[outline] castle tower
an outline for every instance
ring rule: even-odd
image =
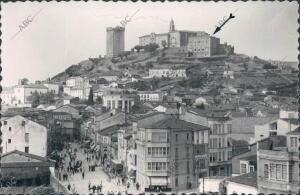
[[[107,34],[106,37],[107,41],[106,48],[106,52],[107,56],[111,57],[116,56],[121,53],[124,52],[125,46],[125,41],[124,36],[125,32],[125,28],[118,26],[114,28],[110,27],[109,26],[106,30]]]
[[[175,27],[173,19],[171,19],[169,28],[169,32],[171,32],[175,31]]]

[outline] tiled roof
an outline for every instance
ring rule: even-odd
[[[241,160],[253,161],[257,161],[257,155],[255,154],[252,155],[238,158]]]
[[[181,129],[198,130],[208,130],[209,128],[205,126],[200,125],[188,122],[186,122],[186,121],[174,118],[166,118],[168,119],[164,119],[156,123],[152,124],[148,126],[145,126],[145,128],[154,129]]]
[[[241,175],[234,177],[229,178],[226,180],[232,182],[245,185],[253,187],[257,187],[257,172],[253,172],[249,173]]]

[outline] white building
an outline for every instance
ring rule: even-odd
[[[72,77],[66,80],[66,86],[64,86],[64,89],[63,89],[66,94],[73,97],[77,97],[81,99],[88,99],[88,98],[90,91],[91,87],[92,87],[89,83],[89,81],[84,79],[84,78],[77,76],[79,77]]]
[[[1,119],[2,127],[1,126],[2,136],[2,142],[1,147],[2,153],[10,152],[14,150],[18,150],[24,152],[37,155],[39,156],[46,157],[47,153],[47,128],[44,126],[28,119],[19,115],[15,116]]]
[[[85,79],[79,76],[75,76],[77,77],[70,77],[70,78],[66,80],[66,86],[70,87],[79,86],[83,86],[85,81],[83,80]]]
[[[147,101],[154,102],[161,102],[163,99],[163,94],[161,92],[153,91],[139,91],[138,94],[139,98],[140,96],[140,101],[143,102],[149,102]]]
[[[7,105],[18,106],[26,106],[31,107],[31,103],[29,99],[29,98],[32,94],[36,92],[40,94],[49,92],[48,91],[48,88],[42,85],[31,84],[28,84],[24,85],[19,85],[12,87],[4,89],[2,93],[1,92],[1,97],[3,101],[2,103]]]
[[[135,103],[136,99],[137,96],[134,94],[127,93],[121,90],[107,90],[103,96],[102,98],[103,100],[103,106],[111,110],[112,109],[119,109],[125,112],[129,112],[132,108]]]
[[[58,94],[59,92],[59,85],[58,84],[48,83],[44,83],[46,84],[42,84],[46,87],[47,87],[49,92],[54,94]]]
[[[180,77],[186,78],[187,77],[186,72],[186,67],[182,66],[168,65],[160,65],[162,66],[157,66],[149,69],[149,76],[150,78],[157,77],[169,77],[173,78]]]
[[[298,116],[298,112],[296,111],[292,111],[280,110],[279,119],[271,121],[271,122],[261,125],[255,125],[255,134],[254,138],[249,141],[253,143],[271,136],[280,135],[286,135],[287,133],[292,131],[298,127],[299,127]]]

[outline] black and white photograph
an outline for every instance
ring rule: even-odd
[[[298,1],[261,1],[233,2],[193,1],[169,2],[73,1],[11,2],[1,2],[1,120],[0,143],[0,194],[125,195],[194,194],[262,195],[272,194],[293,195],[300,194],[300,133],[298,104],[299,6]]]

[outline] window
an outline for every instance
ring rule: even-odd
[[[25,153],[29,153],[29,147],[25,147]]]
[[[151,147],[148,147],[148,155],[151,155]]]
[[[287,180],[287,166],[286,165],[282,165],[282,180]]]
[[[268,179],[269,177],[269,165],[268,164],[264,164],[264,178]]]
[[[175,148],[175,156],[177,159],[178,155],[178,148]]]
[[[282,166],[280,164],[276,164],[276,178],[277,180],[281,180],[282,172],[281,174],[282,170]]]
[[[8,139],[8,143],[11,143],[11,139]]]
[[[293,147],[297,147],[298,143],[297,142],[297,138],[295,137],[290,137],[290,146]]]
[[[229,134],[233,133],[232,132],[232,124],[227,124],[227,129]]]
[[[247,173],[247,165],[245,163],[241,163],[241,174],[243,174]]]
[[[253,166],[249,166],[250,172],[254,172],[254,166],[252,165]]]
[[[29,143],[29,133],[25,133],[25,143]]]
[[[189,140],[189,133],[187,133],[187,140]]]
[[[270,178],[272,179],[276,179],[276,165],[273,163],[271,163],[270,166]]]

